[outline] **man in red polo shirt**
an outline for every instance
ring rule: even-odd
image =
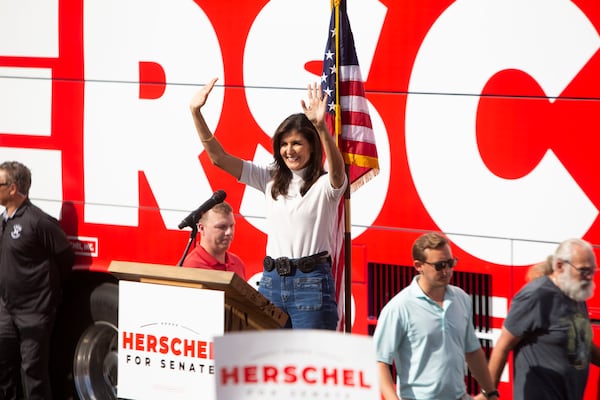
[[[235,220],[232,208],[226,201],[218,204],[203,214],[198,223],[199,230],[201,237],[199,245],[190,252],[183,262],[183,266],[187,267],[200,268],[224,271],[231,271],[236,273],[245,280],[245,266],[241,259],[236,255],[228,251],[233,240],[235,227]]]

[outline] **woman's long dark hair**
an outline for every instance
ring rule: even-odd
[[[303,196],[325,171],[323,167],[323,150],[320,138],[316,129],[310,120],[302,113],[289,115],[277,128],[273,137],[273,151],[274,157],[272,175],[274,181],[271,191],[272,198],[275,199],[280,195],[287,195],[290,182],[292,178],[292,173],[285,163],[280,153],[281,141],[283,134],[295,130],[301,134],[310,144],[311,154],[304,176],[304,184],[301,189],[301,195]]]

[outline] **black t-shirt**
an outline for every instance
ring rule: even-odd
[[[22,312],[45,312],[53,310],[57,305],[61,292],[61,276],[73,266],[75,257],[71,245],[57,220],[44,212],[27,199],[7,221],[3,221],[3,228],[0,234],[0,299],[5,305],[8,310]]]
[[[504,325],[512,334],[522,338],[514,350],[514,371],[513,382],[514,400],[582,400],[586,384],[589,367],[592,331],[585,302],[576,302],[567,296],[546,276],[531,282],[518,292],[514,298]]]

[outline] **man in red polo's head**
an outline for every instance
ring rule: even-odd
[[[235,227],[235,220],[232,208],[226,201],[218,204],[203,214],[198,223],[198,226],[201,237],[199,245],[188,254],[183,263],[183,266],[188,267],[227,271],[231,271],[236,273],[241,277],[245,279],[245,266],[241,259],[236,255],[228,251],[233,240]]]

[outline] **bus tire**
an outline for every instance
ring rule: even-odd
[[[99,285],[91,292],[89,301],[92,323],[82,333],[77,344],[73,360],[73,379],[78,396],[80,400],[108,400],[117,399],[118,338],[118,284],[107,282]]]

